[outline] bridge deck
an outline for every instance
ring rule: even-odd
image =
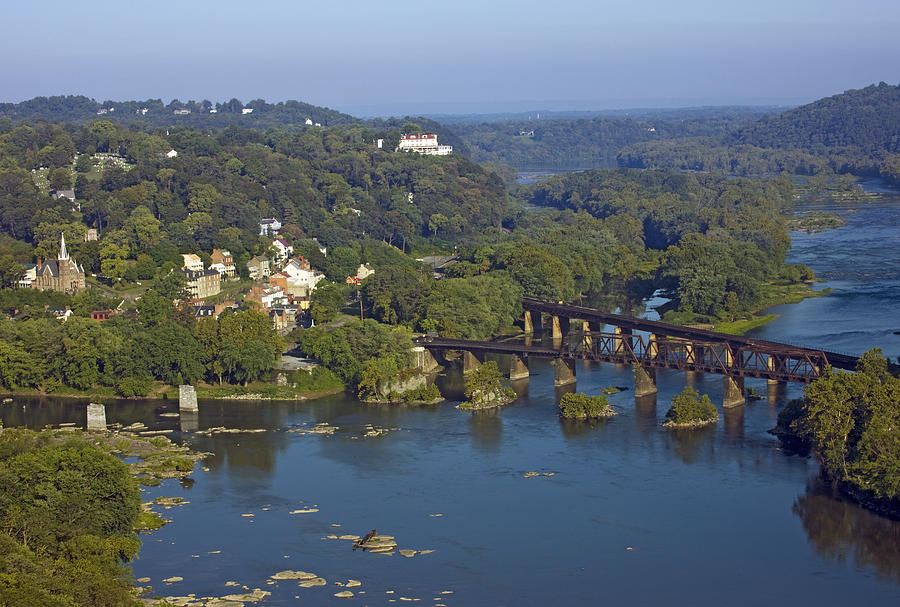
[[[793,352],[805,352],[824,355],[828,363],[835,368],[855,370],[857,357],[839,353],[788,345],[770,341],[732,335],[656,321],[609,313],[586,307],[560,303],[533,298],[523,297],[522,302],[524,310],[544,313],[565,318],[585,320],[596,325],[610,325],[632,330],[645,331],[655,335],[730,344],[733,349],[751,349],[755,348],[773,352],[780,349]]]
[[[637,364],[647,368],[667,368],[740,377],[752,377],[771,380],[807,383],[817,378],[828,363],[824,355],[809,350],[784,348],[768,349],[757,346],[734,348],[729,343],[698,340],[660,338],[652,340],[639,335],[633,336],[599,332],[580,332],[578,343],[563,342],[557,347],[510,342],[483,342],[426,336],[414,339],[418,345],[437,350],[463,350],[471,352],[510,354],[521,357],[580,359],[626,364]]]

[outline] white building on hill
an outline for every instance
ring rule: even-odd
[[[398,151],[411,151],[427,155],[448,155],[452,153],[452,146],[442,145],[438,145],[438,139],[436,134],[402,134],[398,146]]]

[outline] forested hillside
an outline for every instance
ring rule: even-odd
[[[865,153],[887,152],[900,154],[900,85],[894,86],[882,83],[861,89],[847,91],[785,112],[776,116],[767,116],[754,123],[742,127],[727,139],[729,143],[746,144],[766,148],[794,148],[811,152],[822,152],[824,148],[853,147]]]
[[[176,99],[165,105],[161,99],[150,99],[142,101],[99,101],[83,96],[63,96],[38,97],[19,103],[0,103],[0,115],[16,120],[40,120],[80,124],[101,118],[111,120],[124,125],[138,124],[156,127],[185,126],[195,128],[224,128],[231,125],[262,129],[269,128],[295,129],[307,125],[306,120],[326,126],[360,123],[359,119],[337,111],[297,101],[290,101],[271,104],[259,99],[244,104],[236,99],[220,103],[214,103],[207,100],[182,102]]]
[[[782,279],[790,281],[802,278],[809,271],[783,265],[790,243],[780,214],[791,207],[792,187],[785,179],[765,180],[728,179],[720,175],[690,175],[666,171],[597,170],[559,176],[523,189],[526,203],[589,214],[610,228],[630,234],[631,241],[641,243],[645,269],[653,266],[653,287],[667,290],[682,311],[707,315],[735,314],[758,306],[767,296],[766,284]],[[598,267],[627,263],[627,256],[614,256]],[[572,254],[556,249],[572,269],[583,267],[565,256]],[[640,264],[632,262],[633,266],[625,275],[639,273]],[[547,236],[535,234],[534,239],[541,243]],[[594,264],[585,264],[587,271],[592,273]]]
[[[775,174],[785,172],[793,174],[850,173],[860,176],[880,176],[893,183],[900,183],[900,87],[881,83],[858,90],[849,91],[773,116],[766,116],[725,136],[676,139],[658,142],[641,142],[623,149],[618,158],[619,166],[639,168],[668,168],[697,171],[711,171],[742,175]]]
[[[693,110],[640,112],[635,116],[607,116],[571,119],[529,119],[453,124],[451,128],[468,146],[472,159],[478,162],[495,162],[510,165],[520,169],[562,169],[612,167],[616,165],[617,154],[625,147],[639,142],[652,142],[684,137],[722,135],[749,121],[757,119],[764,114],[764,110],[741,108],[723,108],[716,110]]]
[[[233,126],[213,134],[180,127],[161,132],[129,130],[103,120],[71,129],[45,123],[15,125],[0,118],[0,153],[4,158],[0,173],[0,228],[15,238],[44,243],[51,252],[61,228],[74,230],[69,240],[76,244],[89,226],[116,240],[124,259],[138,247],[145,253],[162,250],[226,247],[242,258],[256,247],[259,218],[275,216],[282,220],[288,237],[316,236],[328,246],[343,245],[364,235],[400,245],[411,238],[478,231],[500,226],[510,200],[499,178],[460,156],[430,157],[377,150],[370,143],[377,133],[361,126],[306,130],[297,134],[280,131],[267,134]],[[81,207],[80,214],[48,202],[49,189],[73,188]],[[109,254],[75,250],[91,268],[98,271]],[[41,166],[48,180],[43,190],[36,185],[34,171]],[[144,234],[135,222],[150,224],[150,234]],[[172,159],[165,154],[173,149],[179,154]],[[72,157],[81,154],[72,172]]]

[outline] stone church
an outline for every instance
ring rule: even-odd
[[[41,290],[53,290],[73,294],[85,288],[85,274],[83,266],[79,265],[76,260],[70,258],[66,249],[64,235],[61,234],[60,250],[57,260],[48,260],[39,263],[35,271],[35,278],[32,283],[32,287]]]

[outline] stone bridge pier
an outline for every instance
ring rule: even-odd
[[[199,411],[195,387],[191,385],[179,385],[179,411],[182,412],[196,413]]]
[[[568,334],[569,330],[570,321],[567,317],[553,316],[551,317],[552,335],[552,340],[561,340]]]
[[[723,408],[728,408],[740,406],[745,404],[744,389],[744,379],[741,377],[732,377],[727,375],[723,377]]]
[[[428,350],[422,346],[416,346],[411,349],[411,353],[415,363],[415,368],[424,373],[429,373],[440,368],[440,364],[436,360],[429,350]]]
[[[575,368],[576,360],[571,358],[560,358],[562,357],[554,359],[554,367],[555,371],[554,382],[554,386],[561,386],[576,383],[576,373]]]
[[[634,369],[635,389],[635,397],[641,397],[657,393],[658,389],[656,385],[656,373],[654,369],[648,369],[638,366]]]
[[[527,363],[527,359],[513,353],[510,357],[510,368],[509,379],[512,380],[526,379],[531,375]]]
[[[462,354],[462,371],[464,375],[470,373],[479,367],[484,361],[484,353],[476,353],[466,350],[464,350]]]

